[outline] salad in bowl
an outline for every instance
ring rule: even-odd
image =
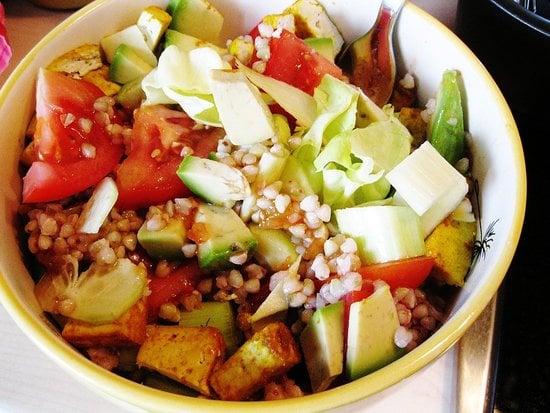
[[[400,66],[390,95],[382,98],[355,83],[349,68],[338,64],[351,34],[334,5],[314,0],[281,1],[254,14],[252,23],[227,30],[227,16],[235,14],[220,2],[201,0],[172,0],[168,2],[142,2],[126,23],[53,56],[38,67],[34,77],[36,94],[19,161],[22,179],[20,203],[17,210],[26,267],[32,279],[31,292],[48,326],[95,368],[132,385],[198,398],[199,403],[227,401],[251,404],[329,394],[378,374],[410,358],[446,327],[465,298],[478,258],[484,257],[493,241],[495,221],[486,229],[481,222],[480,182],[476,170],[476,133],[468,129],[462,69],[451,65],[442,67],[428,89],[417,87],[423,80],[413,66]],[[353,66],[373,60],[373,70],[387,70],[369,52],[381,45],[375,42],[357,54]],[[373,26],[382,29],[383,19],[373,19]]]

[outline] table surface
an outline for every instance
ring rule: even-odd
[[[26,336],[20,330],[0,304],[0,404],[0,412],[18,412],[22,413],[40,411],[44,413],[57,412],[65,410],[84,413],[100,411],[106,413],[136,410],[128,406],[123,406],[96,393],[77,381],[49,358]],[[370,398],[338,410],[338,412],[351,412],[364,411],[375,412],[398,411],[406,409],[410,412],[454,412],[456,404],[456,380],[457,350],[455,346],[447,353],[415,375]],[[0,75],[0,86],[4,82],[11,71],[37,41],[65,18],[69,16],[70,12],[54,11],[42,9],[22,0],[3,0],[7,18],[7,28],[14,54],[8,69]],[[415,3],[439,19],[452,29],[456,10],[456,0],[439,1],[435,0],[416,0]]]

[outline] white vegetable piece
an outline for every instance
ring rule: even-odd
[[[275,135],[273,117],[267,105],[263,100],[259,91],[246,77],[243,73],[238,71],[220,70],[211,70],[211,89],[221,122],[231,142],[236,145],[253,144],[267,139]]]
[[[111,177],[106,177],[97,184],[91,197],[85,205],[77,223],[77,232],[90,234],[97,233],[110,213],[118,198],[118,190],[114,181]]]
[[[107,60],[110,64],[117,49],[120,44],[126,44],[132,47],[145,62],[154,67],[157,65],[157,59],[149,47],[141,30],[136,23],[122,30],[101,39],[100,44],[105,54]]]
[[[394,204],[408,204],[421,218],[421,223],[425,237],[447,216],[458,206],[468,192],[468,185],[465,177],[443,158],[431,144],[427,141],[418,148],[388,173],[386,177],[398,193],[394,198]]]

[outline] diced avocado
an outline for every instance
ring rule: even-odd
[[[380,205],[344,208],[334,211],[338,228],[343,234],[353,237],[358,246],[358,254],[364,264],[372,264],[425,255],[426,249],[419,217],[412,209],[406,206]]]
[[[203,302],[201,307],[193,309],[192,311],[182,311],[179,323],[182,326],[206,326],[218,328],[222,334],[227,347],[227,354],[232,355],[243,342],[243,336],[236,323],[235,312],[231,302],[225,301],[223,302]]]
[[[327,37],[333,39],[333,55],[336,56],[340,51],[344,43],[344,39],[335,24],[331,20],[323,6],[316,0],[297,0],[283,12],[286,13],[291,12],[294,16],[297,36],[301,38],[316,37],[320,38]]]
[[[120,31],[114,33],[101,39],[100,43],[107,61],[111,63],[117,49],[122,43],[133,47],[136,52],[145,62],[154,67],[157,65],[157,59],[156,57],[147,44],[144,35],[138,26],[134,24]]]
[[[124,84],[120,89],[116,95],[115,98],[118,104],[127,109],[132,110],[138,108],[146,97],[141,85],[142,79],[143,81],[143,76],[140,76]]]
[[[372,295],[361,301],[353,303],[350,307],[349,317],[346,358],[346,374],[349,379],[353,380],[366,375],[390,363],[401,356],[405,350],[398,347],[394,341],[394,336],[399,324],[397,312],[392,295],[388,286],[384,285],[378,287]]]
[[[280,178],[283,183],[284,190],[294,198],[300,199],[306,196],[316,194],[320,192],[322,188],[322,177],[321,173],[316,173],[313,164],[308,164],[299,160],[294,156],[290,155],[288,158]]]
[[[433,269],[431,275],[447,284],[455,286],[462,287],[472,260],[472,254],[476,233],[476,221],[470,222],[457,220],[449,216],[435,228],[433,232],[426,238],[426,254],[435,258],[435,264]]]
[[[147,44],[151,50],[155,50],[159,42],[172,20],[171,16],[164,10],[156,6],[149,6],[142,11],[137,21],[137,25],[141,30],[145,38]]]
[[[219,42],[220,33],[223,25],[223,15],[211,4],[205,0],[170,0],[167,11],[172,15],[172,21],[169,28],[190,35],[215,44]]]
[[[138,241],[151,257],[162,259],[177,259],[183,257],[182,248],[186,240],[186,234],[187,232],[182,219],[174,217],[163,228],[156,230],[151,230],[147,228],[147,221],[139,228],[137,235]]]
[[[198,247],[197,253],[199,265],[203,269],[214,270],[232,268],[238,265],[232,261],[232,257],[239,256],[242,254],[247,254],[247,258],[251,257],[257,245],[257,241],[247,227],[234,210],[224,207],[201,203],[198,208],[192,230],[195,229],[200,233],[200,240],[196,240]]]
[[[264,152],[260,158],[258,165],[258,173],[256,177],[255,184],[264,187],[274,182],[279,180],[284,170],[288,158],[290,153],[285,148],[282,155],[271,152]]]
[[[334,53],[333,40],[334,39],[325,37],[321,38],[311,37],[313,38],[308,38],[304,39],[305,43],[309,45],[313,49],[323,56],[328,60],[334,62],[335,57]]]
[[[167,29],[165,33],[165,37],[164,42],[165,48],[171,45],[175,45],[180,51],[187,52],[200,47],[210,47],[214,49],[221,55],[227,53],[227,50],[217,46],[204,40],[198,38],[172,29]]]
[[[297,273],[301,260],[301,255],[296,260],[290,267],[284,277],[275,287],[257,309],[256,311],[250,318],[250,323],[256,323],[260,320],[265,319],[286,311],[289,305],[287,293],[285,291],[285,284],[288,282],[293,282],[300,277]]]
[[[207,201],[219,205],[226,205],[231,202],[245,199],[251,192],[250,186],[246,178],[240,170],[215,160],[197,157],[191,155],[185,157],[176,172],[179,177],[192,192]]]
[[[459,83],[459,76],[457,70],[446,70],[443,75],[436,97],[435,109],[428,130],[428,140],[433,146],[451,165],[455,165],[458,160],[463,156],[465,143],[464,118],[460,88]]]
[[[141,78],[150,72],[154,68],[144,60],[140,56],[133,47],[126,44],[120,44],[117,49],[112,59],[109,71],[109,76],[112,81],[122,84],[129,82],[137,78]]]
[[[223,126],[231,142],[236,145],[251,144],[263,141],[274,136],[275,132],[272,114],[256,86],[252,84],[241,71],[212,70],[210,74],[210,83],[214,100]]]
[[[288,233],[281,229],[274,229],[262,228],[257,225],[250,225],[249,227],[253,235],[257,239],[258,243],[254,256],[261,264],[266,266],[273,271],[279,271],[288,269],[292,263],[294,263],[298,257],[296,250],[296,245],[293,244]]]
[[[343,300],[339,302],[323,307],[315,311],[315,312],[300,336],[300,341],[313,392],[315,393],[326,390],[331,384],[335,378],[343,372],[344,340],[344,305]]]

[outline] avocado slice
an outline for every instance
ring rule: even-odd
[[[201,39],[216,44],[218,43],[224,19],[222,14],[211,4],[205,0],[170,0],[168,6],[167,11],[172,17],[172,21],[169,28]]]
[[[249,229],[233,209],[219,206],[201,203],[198,207],[193,228],[200,228],[201,239],[196,241],[198,246],[197,255],[200,268],[211,270],[217,270],[233,268],[239,265],[231,261],[231,258],[245,252],[249,258],[252,255],[257,245],[257,241],[252,234]]]
[[[114,54],[109,70],[109,79],[120,84],[125,84],[137,78],[141,78],[150,72],[154,67],[145,61],[134,47],[123,43],[118,46]]]
[[[349,317],[346,358],[346,375],[351,381],[364,376],[390,363],[404,354],[405,349],[398,348],[394,341],[394,335],[399,325],[397,311],[388,285],[378,286],[372,295],[350,306]]]
[[[151,257],[161,259],[177,259],[183,257],[182,248],[186,240],[186,234],[187,232],[182,219],[175,217],[170,220],[164,228],[157,230],[148,230],[146,221],[139,229],[137,235],[138,241]]]
[[[335,378],[343,372],[344,338],[344,304],[342,300],[319,309],[314,313],[308,324],[302,332],[300,336],[300,341],[313,392],[320,392],[326,390],[331,384]]]
[[[259,262],[268,267],[273,271],[279,271],[288,269],[292,263],[294,263],[298,257],[298,253],[296,251],[296,247],[292,242],[288,233],[281,229],[274,229],[262,228],[257,225],[250,225],[250,229],[255,238],[257,239],[258,243],[254,256]]]

